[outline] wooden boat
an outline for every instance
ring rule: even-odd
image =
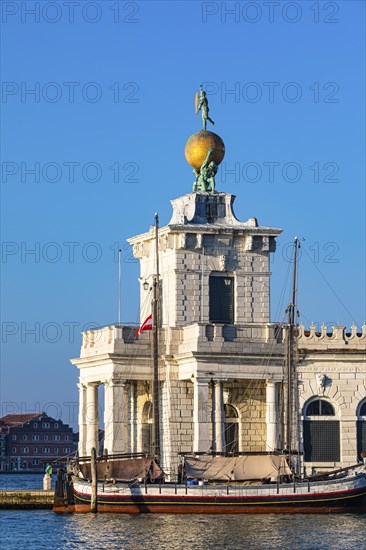
[[[286,476],[287,482],[271,481],[247,485],[239,481],[206,481],[202,479],[204,472],[193,481],[178,484],[172,483],[164,483],[162,477],[158,474],[153,483],[147,483],[147,478],[151,476],[151,464],[157,472],[161,471],[152,458],[142,459],[145,467],[145,481],[118,481],[114,479],[99,481],[95,486],[96,501],[94,511],[134,514],[147,513],[212,514],[261,513],[316,513],[339,512],[366,512],[366,467],[360,465],[335,472],[327,478],[301,481],[293,481]],[[90,512],[93,508],[93,485],[90,479],[84,479],[78,475],[60,476],[57,483],[54,512]],[[109,465],[114,463],[119,468],[123,463],[132,464],[140,459],[108,459]],[[249,456],[230,457],[228,461],[245,464]],[[284,458],[277,455],[265,455],[270,462],[275,458],[283,465]],[[201,459],[192,457],[190,464],[197,464]],[[187,472],[192,474],[192,467],[187,465]],[[211,467],[214,462],[216,457],[211,457]],[[220,464],[224,457],[218,457]],[[259,457],[251,456],[257,461]]]

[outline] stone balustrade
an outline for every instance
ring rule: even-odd
[[[140,353],[150,353],[150,344],[149,335],[146,331],[136,338],[135,334],[139,327],[111,325],[83,332],[83,340],[80,357],[88,357],[94,355],[113,353],[128,354],[132,345],[138,344]]]
[[[305,329],[304,325],[300,325],[298,329],[298,345],[300,349],[304,348],[319,349],[323,350],[332,349],[341,349],[345,348],[366,351],[366,325],[363,325],[360,331],[357,326],[353,324],[348,332],[346,326],[333,326],[330,332],[326,325],[322,325],[318,331],[316,325],[312,324],[309,329]]]
[[[284,337],[284,330],[282,326],[277,324],[261,324],[231,325],[195,323],[184,327],[164,328],[159,331],[159,339],[162,353],[181,353],[187,350],[195,351],[200,350],[217,351],[223,347],[230,351],[240,351],[249,345],[274,343],[282,345]],[[137,338],[135,334],[138,327],[112,325],[84,332],[81,353],[81,357],[87,357],[95,355],[112,353],[117,354],[127,354],[133,349],[144,355],[150,354],[150,332],[144,332]]]

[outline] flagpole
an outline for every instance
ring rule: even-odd
[[[122,251],[120,248],[118,251],[118,325],[122,324],[121,323],[121,286],[122,272],[121,259],[122,255]]]

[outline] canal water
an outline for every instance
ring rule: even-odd
[[[203,550],[207,549],[224,550],[244,549],[339,550],[360,550],[366,548],[366,516],[346,514],[338,515],[273,515],[207,516],[151,515],[131,516],[111,514],[99,514],[57,515],[50,511],[0,511],[1,531],[1,547],[8,550],[19,549],[36,550],[81,549],[98,549],[140,550],[144,548],[151,550],[166,550],[185,549]]]
[[[0,490],[22,490],[43,489],[43,473],[30,474],[20,473],[15,473],[13,474],[0,474]],[[53,475],[53,487],[55,482],[56,477],[57,476]]]
[[[366,514],[284,515],[269,514],[263,515],[206,516],[202,515],[183,516],[175,515],[149,515],[133,516],[109,514],[99,514],[57,515],[50,511],[38,511],[0,511],[0,547],[8,550],[23,549],[27,550],[96,549],[140,550],[145,547],[151,550],[205,550],[270,549],[309,550],[366,550]],[[0,475],[0,489],[38,489],[42,487],[42,475],[18,475]]]

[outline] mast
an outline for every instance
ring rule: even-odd
[[[122,256],[122,252],[120,248],[118,251],[118,324],[120,327],[121,321],[121,288],[122,268],[121,262]]]
[[[294,335],[296,324],[296,294],[297,290],[296,286],[297,278],[297,251],[300,245],[297,236],[294,240],[293,251],[294,267],[293,272],[292,295],[291,301],[287,309],[288,315],[288,330],[286,356],[286,376],[287,380],[286,397],[286,445],[290,460],[293,449],[294,438],[293,435],[293,422],[296,417],[295,404],[296,402],[294,393],[296,389],[295,357],[294,348]]]
[[[159,218],[157,212],[155,215],[155,271],[153,279],[152,321],[152,345],[153,367],[153,445],[154,457],[158,462],[160,458],[160,445],[159,412],[159,367],[158,363],[159,359],[158,340],[159,312],[159,285],[159,251],[158,240]]]

